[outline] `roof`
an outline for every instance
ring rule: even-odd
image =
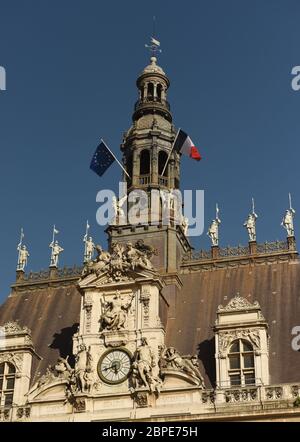
[[[194,354],[198,352],[207,386],[215,384],[214,334],[213,329],[216,317],[219,304],[226,305],[237,292],[251,302],[258,301],[261,307],[262,313],[269,325],[270,380],[272,384],[294,382],[299,381],[300,365],[300,354],[291,348],[292,328],[300,324],[300,262],[296,254],[281,253],[275,256],[271,254],[251,259],[237,259],[230,257],[225,261],[211,260],[209,265],[207,261],[193,261],[185,262],[179,275],[183,284],[182,289],[177,291],[166,328],[167,345],[175,346],[182,354]],[[55,363],[59,356],[69,356],[72,366],[72,336],[78,329],[81,296],[77,288],[78,275],[70,273],[55,280],[51,280],[42,275],[40,279],[20,281],[14,286],[11,294],[0,308],[0,325],[11,320],[17,321],[22,326],[28,326],[32,331],[32,336],[36,351],[43,359],[39,361],[35,357],[32,374],[32,384],[40,373],[44,373],[48,365]]]

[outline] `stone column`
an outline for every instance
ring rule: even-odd
[[[139,185],[140,166],[140,157],[139,153],[135,148],[133,151],[133,165],[132,178],[132,182],[133,186],[135,186]]]
[[[153,141],[150,158],[151,164],[151,184],[158,184],[158,148],[157,144],[156,137],[153,137]]]

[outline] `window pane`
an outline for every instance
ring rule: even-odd
[[[13,394],[9,393],[10,394],[5,394],[5,404],[3,405],[8,406],[12,405],[13,399]]]
[[[255,384],[254,372],[250,373],[244,374],[245,382],[246,385],[253,384]]]
[[[15,373],[15,369],[13,365],[12,364],[8,364],[8,373]]]
[[[13,390],[14,388],[14,383],[15,381],[14,377],[12,378],[6,378],[7,380],[6,385],[6,389],[9,390]]]
[[[239,349],[239,341],[237,340],[238,341],[234,341],[230,348],[230,353],[237,352],[241,351]]]
[[[1,363],[0,366],[0,374],[3,374],[4,372],[4,363]]]
[[[244,356],[243,354],[244,364],[244,368],[250,368],[254,367],[254,355],[252,354],[245,354]]]
[[[230,379],[231,386],[241,385],[241,379],[240,375],[232,375],[231,374]]]
[[[243,351],[253,351],[252,345],[251,344],[244,341],[243,342]]]
[[[3,381],[3,377],[0,377],[0,392],[2,389]]]
[[[239,369],[240,367],[240,356],[238,355],[236,356],[229,356],[230,369]]]

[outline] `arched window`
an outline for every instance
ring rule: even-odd
[[[255,384],[255,374],[254,357],[254,353],[252,345],[247,341],[241,339],[237,339],[232,343],[228,353],[229,365],[229,377],[231,386],[244,385]]]
[[[159,84],[157,86],[157,98],[160,102],[162,98],[162,86],[163,85]]]
[[[14,365],[8,362],[0,363],[0,406],[9,407],[13,404],[13,399],[16,371]]]
[[[140,175],[145,175],[150,174],[150,154],[149,150],[145,149],[144,151],[143,149],[140,155]]]
[[[128,186],[131,186],[132,182],[133,168],[133,157],[131,153],[126,159],[126,169],[130,177],[130,179],[126,174],[126,178]]]
[[[148,85],[148,89],[147,96],[149,100],[153,100],[154,96],[154,85],[153,83],[149,83]]]
[[[161,176],[167,160],[168,156],[166,152],[165,151],[161,151],[159,152],[158,161],[158,174]],[[168,175],[168,167],[166,167],[164,172],[163,176],[167,177]]]

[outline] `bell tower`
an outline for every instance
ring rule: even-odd
[[[137,79],[138,99],[135,104],[132,119],[132,124],[128,131],[124,133],[121,149],[123,156],[123,163],[128,175],[124,174],[123,180],[126,181],[128,195],[133,191],[144,191],[148,197],[149,223],[132,223],[112,225],[108,226],[109,242],[130,242],[134,243],[140,239],[157,249],[157,254],[152,261],[155,267],[162,273],[176,273],[181,259],[181,255],[191,249],[183,223],[174,222],[177,210],[171,207],[169,224],[165,222],[162,215],[164,203],[162,192],[169,193],[175,190],[179,191],[180,183],[180,155],[171,149],[177,132],[172,122],[172,115],[167,97],[170,82],[164,71],[157,63],[157,58],[152,54],[150,64],[146,66]],[[154,210],[154,205],[152,197],[155,192],[159,196]],[[154,223],[149,214],[157,210],[157,217]],[[126,208],[130,211],[130,201]]]

